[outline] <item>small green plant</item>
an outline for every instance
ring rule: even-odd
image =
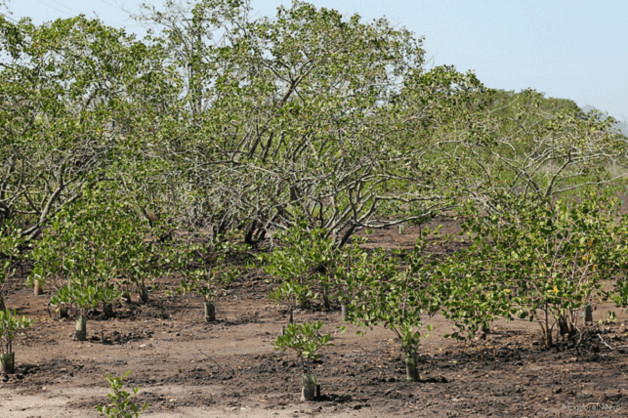
[[[285,301],[288,305],[289,312],[293,307],[307,307],[315,300],[320,299],[327,311],[330,307],[331,298],[330,279],[339,250],[331,238],[327,237],[326,230],[319,228],[312,228],[303,222],[281,233],[276,238],[283,244],[263,256],[264,268],[267,273],[279,279],[283,283],[290,283],[289,287],[277,291],[273,299]]]
[[[364,304],[360,307],[355,305],[351,307],[349,316],[354,323],[371,327],[380,324],[394,332],[401,344],[401,350],[404,354],[408,381],[416,381],[420,379],[418,368],[418,352],[422,337],[426,337],[431,330],[431,325],[424,323],[423,316],[432,314],[436,309],[429,309],[434,304],[423,287],[425,283],[407,271],[393,277],[378,284],[372,283],[371,289],[365,290],[360,302]]]
[[[353,237],[352,242],[341,249],[334,258],[334,270],[329,272],[333,274],[331,281],[331,287],[334,297],[340,304],[342,316],[342,320],[347,320],[349,314],[348,307],[359,291],[360,286],[367,281],[372,272],[372,260],[383,254],[376,251],[372,257],[360,246],[367,241],[363,238]]]
[[[96,280],[87,272],[82,272],[78,269],[74,271],[79,274],[73,276],[67,284],[59,289],[56,294],[51,297],[50,304],[61,309],[70,309],[76,312],[76,321],[75,338],[80,341],[85,341],[87,337],[87,327],[86,327],[88,312],[97,307],[100,303],[109,304],[120,294],[111,288],[106,286],[106,283]]]
[[[312,301],[322,299],[324,309],[330,309],[332,302],[339,303],[344,320],[347,316],[347,307],[356,292],[356,286],[363,282],[371,273],[371,261],[360,245],[364,243],[365,239],[354,237],[351,243],[341,247],[335,246],[330,238],[325,238],[322,230],[316,229],[310,231],[293,228],[280,237],[285,237],[286,247],[276,249],[272,254],[265,255],[266,271],[285,280],[270,295],[271,300],[286,305],[289,316],[289,323],[293,323],[293,310],[297,307],[308,307]]]
[[[248,250],[247,246],[236,243],[235,238],[228,236],[213,240],[209,245],[187,244],[174,248],[173,259],[175,260],[174,269],[182,275],[181,286],[177,289],[178,293],[193,292],[204,298],[204,314],[206,323],[216,321],[214,299],[247,268],[236,265],[231,259],[243,254]]]
[[[294,320],[293,313],[296,307],[303,307],[307,306],[309,302],[316,299],[314,294],[310,287],[306,284],[303,284],[296,280],[293,280],[284,282],[272,292],[271,292],[269,296],[271,300],[277,302],[278,304],[282,303],[286,306],[288,313],[288,324],[293,324]]]
[[[16,313],[8,310],[0,310],[0,372],[9,373],[13,373],[14,369],[14,354],[12,344],[13,340],[17,333],[31,325],[32,321],[24,316],[20,317],[16,316]]]
[[[311,372],[312,363],[320,357],[319,351],[322,347],[334,345],[331,342],[331,334],[320,334],[319,332],[323,325],[319,320],[314,322],[306,322],[300,325],[292,323],[285,328],[284,333],[277,338],[274,344],[275,349],[285,351],[289,349],[295,352],[300,363],[303,375],[302,396],[303,400],[314,400],[316,396],[316,378]]]
[[[422,255],[421,247],[430,231],[426,228],[415,249],[410,256],[410,263],[406,269],[399,271],[398,263],[382,251],[369,255],[370,269],[368,274],[355,276],[352,286],[356,295],[350,301],[347,320],[355,324],[371,328],[379,324],[394,332],[401,345],[401,350],[404,354],[408,381],[418,381],[420,377],[418,370],[418,352],[422,338],[431,332],[431,325],[424,323],[424,317],[433,315],[439,308],[440,298],[435,292],[434,280],[431,272],[434,266],[434,261]]]
[[[113,392],[106,395],[111,402],[107,406],[99,405],[95,408],[99,413],[111,418],[127,418],[138,417],[148,406],[148,402],[141,406],[137,405],[133,401],[139,391],[139,387],[131,388],[131,392],[124,389],[124,381],[132,371],[128,370],[123,377],[118,376],[112,377],[109,372],[105,378],[108,381]]]
[[[321,321],[307,322],[301,324],[289,324],[285,329],[285,333],[277,338],[274,345],[275,349],[286,351],[288,349],[294,350],[296,353],[304,373],[309,373],[311,368],[312,361],[317,360],[320,356],[319,350],[323,347],[333,345],[331,342],[331,334],[320,334],[319,332],[323,325]]]

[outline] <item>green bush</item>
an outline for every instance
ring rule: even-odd
[[[29,327],[32,323],[32,321],[24,316],[18,317],[15,312],[12,312],[8,310],[0,310],[0,349],[3,354],[9,354],[13,353],[12,342],[17,333],[24,329]]]
[[[111,418],[137,418],[148,406],[148,402],[141,406],[134,403],[133,400],[137,395],[139,387],[131,388],[131,392],[124,389],[124,381],[129,375],[131,371],[129,369],[123,377],[116,376],[112,378],[109,372],[105,378],[109,382],[112,393],[106,394],[110,401],[109,405],[97,405],[96,410],[101,414]]]
[[[312,361],[317,360],[320,356],[319,350],[323,347],[333,345],[331,342],[331,334],[320,334],[319,332],[323,325],[319,320],[314,322],[306,322],[302,324],[289,324],[285,327],[283,335],[278,336],[274,344],[275,349],[285,351],[289,349],[295,352],[303,370],[303,373],[310,373]]]
[[[509,206],[500,207],[500,213],[483,216],[474,208],[466,212],[464,228],[473,242],[471,246],[452,256],[441,268],[443,294],[447,295],[444,312],[457,323],[459,328],[472,334],[482,325],[496,316],[528,318],[540,324],[544,345],[548,347],[554,344],[553,332],[558,324],[558,335],[570,336],[577,332],[576,321],[582,309],[606,297],[602,289],[602,280],[610,278],[622,270],[626,252],[626,231],[622,229],[617,212],[618,201],[595,194],[588,194],[579,201],[564,200],[535,202],[531,200],[512,199]]]

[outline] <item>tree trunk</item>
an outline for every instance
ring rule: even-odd
[[[38,296],[43,295],[43,284],[38,280],[34,280],[33,285],[33,292],[34,296]]]
[[[342,320],[345,321],[346,321],[347,317],[347,307],[346,303],[342,302],[341,305],[341,312]]]
[[[260,225],[258,221],[254,220],[249,224],[246,231],[244,239],[246,244],[255,247],[259,242],[265,238],[266,232],[262,225]]]
[[[570,336],[571,332],[569,324],[566,316],[564,315],[560,315],[558,320],[559,330],[560,334],[562,338],[566,338],[566,336]]]
[[[131,292],[124,292],[121,297],[122,302],[129,304],[132,302]]]
[[[0,373],[10,374],[14,373],[14,366],[15,364],[14,353],[9,353],[5,354],[0,354]]]
[[[66,318],[68,317],[68,313],[67,308],[66,306],[59,306],[57,310],[59,318],[62,319]]]
[[[587,305],[583,314],[583,317],[584,325],[591,324],[593,321],[593,310],[592,305]]]
[[[405,362],[406,364],[406,368],[407,380],[411,382],[418,382],[420,379],[418,368],[418,361],[416,353],[410,355],[406,354]]]
[[[205,301],[204,304],[204,309],[205,321],[209,323],[209,322],[213,322],[216,320],[215,309],[213,302],[209,301]]]
[[[86,328],[86,316],[82,315],[78,315],[76,320],[75,337],[78,341],[86,341],[86,335],[87,337]]]
[[[309,373],[304,373],[302,383],[302,392],[301,401],[312,401],[316,400],[317,387],[316,380],[316,375]]]
[[[113,305],[111,303],[107,303],[103,305],[103,311],[106,318],[110,318],[114,317]]]
[[[551,327],[550,328],[549,317],[549,311],[547,303],[546,302],[544,310],[545,311],[544,326],[542,324],[544,343],[545,348],[549,348],[551,347],[553,343],[552,338],[552,330],[553,326]]]
[[[142,304],[144,304],[148,303],[149,299],[149,294],[148,290],[145,285],[141,285],[143,286],[140,286],[138,291],[140,300]]]
[[[327,292],[324,291],[323,294],[323,303],[325,312],[329,312],[331,309],[331,302]]]
[[[249,225],[245,233],[245,235],[244,239],[246,244],[248,245],[255,246],[254,235],[255,235],[255,231],[257,227],[257,221],[253,220]]]
[[[486,324],[482,324],[480,331],[479,339],[483,339],[482,340],[486,339],[488,334],[490,334],[491,330],[490,329],[490,325]]]
[[[549,348],[552,347],[553,343],[552,333],[551,330],[545,329],[543,332],[544,346],[545,348]]]

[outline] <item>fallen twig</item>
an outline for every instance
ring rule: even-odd
[[[215,364],[221,369],[223,369],[223,366],[221,365],[209,355],[203,352],[199,349],[197,349],[197,351]],[[236,370],[233,367],[229,366],[228,367],[235,373]]]
[[[600,334],[597,334],[598,337],[602,343],[603,344],[612,351],[623,348],[628,348],[628,345],[624,345],[615,347],[610,346],[609,344],[604,341]]]

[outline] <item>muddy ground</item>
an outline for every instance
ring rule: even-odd
[[[20,277],[12,279],[7,305],[36,320],[28,332],[14,343],[17,367],[15,375],[0,375],[0,417],[81,417],[98,416],[94,406],[107,403],[108,384],[103,377],[108,373],[121,376],[129,369],[128,385],[141,387],[136,402],[149,404],[145,416],[213,417],[250,416],[268,417],[337,416],[383,417],[390,416],[566,416],[628,416],[628,348],[627,315],[618,311],[618,321],[583,328],[585,335],[579,347],[571,344],[547,351],[539,345],[539,325],[525,321],[498,321],[487,338],[461,343],[441,337],[452,328],[444,318],[437,316],[429,321],[435,329],[421,346],[421,382],[406,383],[402,354],[392,332],[378,327],[361,337],[351,325],[344,334],[337,333],[335,327],[342,324],[339,312],[297,312],[296,320],[319,319],[325,322],[325,330],[334,333],[334,346],[323,349],[323,356],[315,370],[322,392],[318,402],[300,402],[300,370],[292,354],[273,350],[272,344],[286,320],[285,314],[267,298],[272,287],[259,272],[251,272],[238,281],[216,303],[218,322],[204,324],[201,300],[193,295],[169,296],[165,293],[179,284],[172,277],[158,283],[147,306],[134,303],[117,308],[117,318],[107,320],[97,313],[88,322],[88,342],[72,341],[74,321],[57,319],[47,307],[49,295],[33,296]],[[401,236],[396,228],[374,234],[370,245],[411,248],[418,230],[408,227]],[[597,306],[594,321],[606,319],[606,306]]]

